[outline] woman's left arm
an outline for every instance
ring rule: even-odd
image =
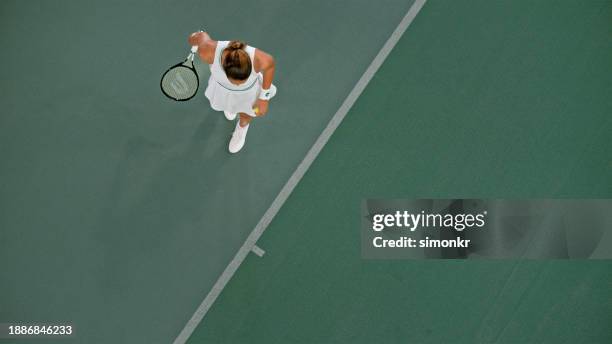
[[[255,51],[255,71],[263,73],[262,89],[267,90],[271,87],[273,81],[275,69],[275,61],[273,57],[265,52],[257,49]],[[268,109],[268,100],[257,99],[258,115],[262,116],[266,114]]]

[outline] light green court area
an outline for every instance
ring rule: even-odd
[[[404,0],[366,1],[119,1],[115,0],[9,1],[0,2],[0,153],[3,159],[0,177],[0,322],[69,322],[75,325],[75,343],[170,343],[176,337],[346,96],[413,2]],[[241,39],[276,56],[278,93],[267,116],[252,123],[245,150],[233,157],[226,150],[234,124],[226,121],[222,113],[212,111],[203,95],[209,73],[203,64],[197,63],[202,83],[199,96],[186,103],[176,103],[164,98],[158,86],[162,72],[188,55],[187,35],[199,29],[207,29],[215,39]],[[40,339],[23,340],[19,343],[41,343]]]
[[[258,242],[266,256],[249,255],[192,336],[190,343],[612,343],[612,263],[608,261],[535,261],[513,260],[470,261],[362,260],[360,250],[360,201],[369,198],[612,198],[612,52],[612,3],[608,1],[430,1],[426,4]]]

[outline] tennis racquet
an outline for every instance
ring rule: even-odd
[[[194,56],[198,49],[198,46],[192,46],[190,53],[184,61],[169,68],[163,75],[160,84],[161,90],[165,96],[176,101],[185,101],[194,97],[199,87],[199,78],[193,64]]]

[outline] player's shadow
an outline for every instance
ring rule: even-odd
[[[102,281],[113,295],[128,291],[133,282],[154,279],[163,271],[164,278],[180,278],[180,269],[172,269],[188,256],[180,256],[180,248],[188,244],[191,237],[201,235],[193,231],[207,231],[207,219],[202,217],[206,209],[220,204],[215,198],[221,179],[225,178],[218,166],[230,157],[226,149],[227,135],[232,125],[225,120],[222,114],[209,112],[190,138],[169,147],[141,136],[128,139],[114,173],[114,177],[101,212],[97,234],[104,250],[105,270]],[[172,261],[167,255],[175,256]],[[211,249],[205,245],[202,250]]]

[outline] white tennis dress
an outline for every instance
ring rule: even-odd
[[[255,72],[254,64],[255,66],[255,48],[247,45],[245,49],[251,59],[252,68],[251,73],[246,81],[239,85],[235,85],[230,82],[227,77],[221,63],[221,56],[223,51],[229,43],[229,41],[218,41],[215,53],[214,62],[210,66],[211,75],[204,95],[209,99],[211,107],[215,110],[220,111],[227,111],[233,113],[245,113],[252,116],[256,116],[253,111],[253,107],[259,95],[263,78],[263,74]]]

